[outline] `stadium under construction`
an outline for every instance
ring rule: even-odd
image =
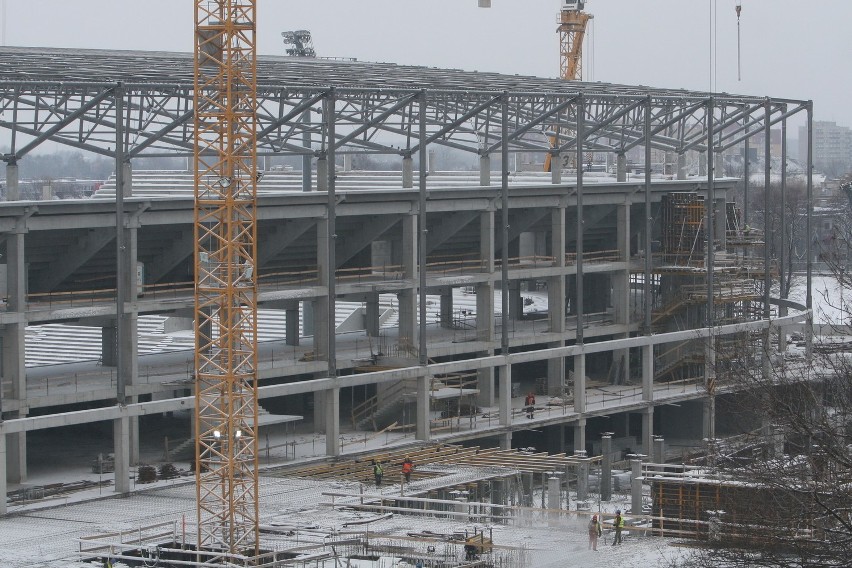
[[[256,280],[261,340],[257,361],[259,424],[273,433],[290,432],[291,451],[265,465],[261,485],[273,489],[263,507],[284,503],[290,491],[369,512],[378,524],[387,512],[433,512],[453,521],[504,523],[507,509],[533,525],[534,493],[549,514],[588,500],[590,470],[598,471],[597,494],[611,492],[610,467],[631,456],[645,468],[683,455],[711,451],[719,439],[740,434],[726,361],[749,361],[757,373],[787,349],[787,334],[811,335],[810,252],[805,305],[773,297],[773,286],[788,264],[769,253],[762,229],[737,200],[742,180],[723,176],[723,158],[747,142],[763,144],[769,177],[769,129],[800,113],[812,125],[812,105],[804,101],[358,62],[269,56],[257,58],[257,265],[244,268],[243,278]],[[173,419],[170,439],[193,439],[192,350],[146,350],[139,331],[151,320],[176,333],[193,327],[194,215],[190,172],[145,172],[132,167],[136,159],[193,156],[193,58],[188,54],[2,47],[0,51],[0,128],[9,140],[0,216],[5,311],[0,312],[2,349],[0,490],[27,485],[29,462],[51,460],[49,439],[84,425],[110,428],[114,494],[132,495],[147,427],[166,415]],[[17,164],[45,144],[60,145],[114,159],[116,175],[91,198],[22,201]],[[32,362],[36,325],[98,330],[94,355],[77,360]],[[163,542],[164,528],[80,545],[81,558],[144,558],[152,542]],[[275,550],[304,550],[300,566],[349,548],[364,550],[361,538],[318,539],[318,548],[305,548],[292,524],[267,522],[265,532],[286,541]],[[402,483],[393,502],[363,490],[373,459],[395,468],[409,454],[419,464],[409,490]],[[473,555],[494,554],[505,567],[529,565],[529,552],[474,532],[453,544],[461,556],[474,537]],[[386,551],[415,560],[439,553],[424,534],[401,536]],[[399,161],[394,171],[354,171],[357,159],[379,156]],[[449,151],[470,156],[468,172],[442,170],[440,159]],[[169,530],[171,562],[182,560],[181,530]],[[319,487],[319,479],[360,483],[360,489]],[[157,500],[179,503],[185,490],[170,486]],[[302,164],[291,171],[262,167],[285,159]],[[519,167],[542,162],[547,154],[564,168]],[[14,502],[0,499],[0,514],[10,513]],[[71,332],[63,341],[73,351],[77,340]],[[283,490],[271,480],[291,477]]]

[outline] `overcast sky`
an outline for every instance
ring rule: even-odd
[[[815,118],[852,126],[852,34],[847,30],[852,19],[852,0],[742,0],[742,81],[737,81],[737,30],[734,0],[592,0],[585,9],[594,15],[586,48],[585,80],[728,92],[815,100]],[[353,57],[363,61],[378,61],[554,77],[559,73],[558,38],[555,32],[560,0],[493,0],[491,9],[479,9],[475,0],[258,0],[258,41],[261,54],[284,54],[280,31],[306,28],[312,32],[319,56]],[[189,51],[193,41],[193,0],[0,0],[5,6],[4,40],[6,45]],[[711,66],[711,14],[717,14],[716,41],[716,64]]]

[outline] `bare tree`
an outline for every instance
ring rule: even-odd
[[[738,567],[767,566],[837,567],[852,566],[852,399],[852,338],[833,336],[814,342],[813,355],[807,359],[802,338],[794,339],[787,353],[780,353],[760,333],[750,337],[749,342],[762,356],[762,364],[744,357],[717,367],[718,392],[725,393],[740,420],[739,429],[747,433],[735,444],[721,445],[711,461],[715,467],[714,479],[721,479],[721,491],[728,496],[713,535],[687,559],[678,561],[676,565],[701,567],[720,566]],[[838,273],[839,286],[852,286],[852,280]],[[848,310],[834,296],[835,310]]]
[[[807,200],[806,185],[800,181],[791,181],[786,184],[785,199],[781,199],[781,184],[771,184],[769,188],[769,202],[767,230],[765,234],[770,258],[779,261],[783,255],[784,264],[783,269],[784,277],[780,284],[780,297],[787,299],[795,283],[795,270],[800,269],[806,260],[807,240],[806,230]],[[764,220],[764,187],[752,187],[749,197],[751,207],[754,212],[754,226],[762,229]],[[782,240],[782,223],[784,227],[783,242]]]

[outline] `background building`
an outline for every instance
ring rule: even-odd
[[[813,121],[813,158],[815,168],[824,173],[830,178],[841,177],[852,170],[852,129],[829,121]],[[806,162],[807,152],[807,127],[803,126],[799,128],[798,140],[800,161]]]

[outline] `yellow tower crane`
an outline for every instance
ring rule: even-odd
[[[235,555],[258,555],[257,388],[257,287],[253,272],[256,265],[256,109],[257,105],[255,21],[257,0],[195,0],[194,160],[195,164],[195,379],[196,477],[199,555],[215,550],[210,562],[228,564]]]
[[[559,25],[557,31],[560,37],[560,78],[567,80],[582,80],[582,47],[588,22],[594,16],[584,11],[584,0],[562,0],[561,8],[558,21]],[[544,168],[546,172],[551,171],[552,154],[548,153],[545,157]],[[555,147],[558,139],[554,136],[550,138],[551,147]]]
[[[197,552],[206,564],[234,565],[238,558],[259,555],[257,432],[257,281],[253,270],[257,263],[257,159],[256,0],[195,0],[194,84],[195,242],[195,420],[196,446],[195,463],[198,525]]]
[[[588,22],[593,19],[593,15],[583,11],[585,2],[581,0],[562,0],[562,5],[558,21],[559,25],[557,29],[560,37],[560,78],[567,80],[582,80],[583,76],[582,69],[582,47]]]

